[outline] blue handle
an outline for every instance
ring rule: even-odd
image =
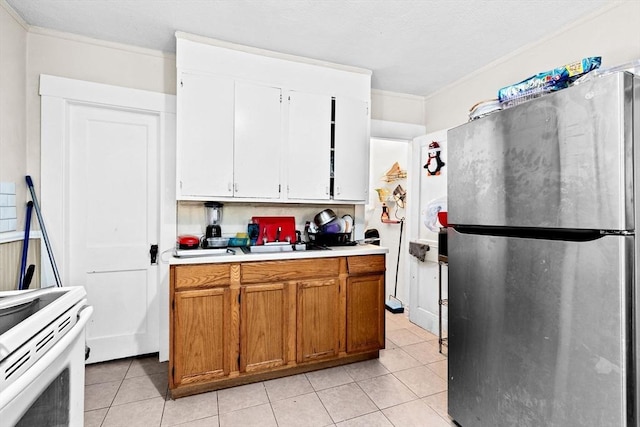
[[[25,223],[25,230],[21,262],[21,266],[19,278],[18,289],[20,290],[24,289],[24,285],[26,264],[28,254],[28,250],[30,229],[31,218],[33,206],[33,202],[30,200],[27,204],[27,207]]]
[[[30,187],[33,187],[33,182],[31,176],[27,175],[26,178],[27,185]]]

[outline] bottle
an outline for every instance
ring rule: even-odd
[[[388,209],[385,203],[382,204],[382,208],[381,221],[384,222],[389,221],[389,218]]]
[[[251,246],[255,246],[256,245],[259,233],[259,225],[252,220],[248,225],[247,228],[247,232],[250,240],[250,244]]]

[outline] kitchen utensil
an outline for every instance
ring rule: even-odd
[[[206,240],[202,243],[206,242],[206,248],[203,244],[203,248],[207,249],[208,248],[223,248],[227,247],[230,239],[226,237],[212,237],[204,239]]]
[[[351,232],[353,228],[354,220],[352,216],[347,214],[342,217],[345,223],[344,230],[342,230],[346,233],[351,233]]]
[[[338,217],[330,222],[322,226],[321,228],[324,233],[340,233],[342,230]]]
[[[207,225],[205,234],[206,238],[221,237],[221,229],[220,225],[222,220],[222,210],[223,204],[216,202],[205,202],[205,220]]]
[[[325,225],[334,220],[337,216],[333,210],[329,209],[325,209],[321,211],[314,217],[314,223],[319,227],[321,227]]]
[[[200,239],[198,237],[190,235],[182,235],[180,236],[179,236],[177,241],[178,245],[178,249],[196,249],[198,248],[200,243]]]
[[[230,237],[228,241],[228,246],[231,247],[240,247],[247,246],[249,239],[248,237]]]
[[[30,191],[34,207],[36,212],[40,227],[47,251],[51,264],[53,272],[57,287],[62,287],[60,275],[55,261],[53,252],[46,229],[39,204],[37,198],[31,176],[27,175],[26,177],[26,181]]]

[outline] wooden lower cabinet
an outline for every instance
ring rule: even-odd
[[[339,299],[338,278],[331,279],[302,281],[297,283],[297,362],[302,363],[338,355],[339,341]]]
[[[384,348],[384,274],[378,274],[347,278],[346,293],[347,308],[346,351],[349,353]]]
[[[242,286],[240,302],[241,311],[240,320],[240,372],[254,372],[282,366],[287,363],[287,339],[289,332],[289,318],[288,314],[291,309],[288,303],[287,283],[276,283],[263,285]]]
[[[175,385],[182,385],[211,380],[228,375],[230,371],[229,361],[230,321],[230,292],[228,286],[209,289],[176,292],[174,298],[175,304],[173,312],[174,331],[173,348],[173,377]]]
[[[377,357],[384,346],[384,255],[215,264],[173,265],[170,271],[171,312],[170,317],[170,390],[173,398],[211,390],[304,372]]]

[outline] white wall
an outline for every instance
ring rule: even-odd
[[[28,35],[26,86],[27,108],[27,171],[32,175],[38,193],[40,178],[40,111],[39,78],[40,74],[45,74],[119,86],[171,94],[176,93],[176,83],[175,56],[151,50],[138,48],[120,44],[106,42],[38,28],[31,28]]]
[[[18,221],[17,230],[24,229],[25,204],[27,200],[26,186],[24,177],[27,163],[26,136],[26,122],[25,84],[26,64],[27,36],[26,24],[5,4],[4,0],[0,0],[0,182],[14,182],[16,186],[16,203],[18,214]]]
[[[385,301],[389,295],[393,295],[396,275],[396,268],[398,272],[398,290],[396,296],[407,305],[409,294],[409,286],[407,278],[408,253],[407,224],[405,223],[403,231],[400,264],[399,268],[397,268],[400,232],[400,224],[381,223],[382,204],[375,189],[380,188],[387,188],[390,194],[397,185],[401,185],[406,191],[408,187],[406,178],[390,183],[381,179],[397,160],[402,170],[407,170],[411,148],[409,141],[405,140],[389,140],[372,138],[370,149],[370,177],[369,202],[365,207],[365,229],[374,228],[379,231],[381,246],[387,247],[389,251],[386,257],[386,284]],[[403,209],[396,209],[396,204],[392,201],[387,201],[390,219],[406,218],[407,212]],[[407,194],[407,203],[412,202],[412,195]]]
[[[371,116],[372,120],[381,120],[395,122],[408,123],[420,125],[424,125],[424,97],[379,90],[371,90],[371,101],[372,107]]]
[[[497,98],[497,89],[520,81],[532,75],[590,56],[602,56],[602,67],[619,65],[640,58],[640,0],[628,0],[614,3],[587,17],[574,23],[563,30],[498,60],[425,99],[425,124],[429,132],[456,126],[468,121],[468,113],[471,106],[480,101]]]

